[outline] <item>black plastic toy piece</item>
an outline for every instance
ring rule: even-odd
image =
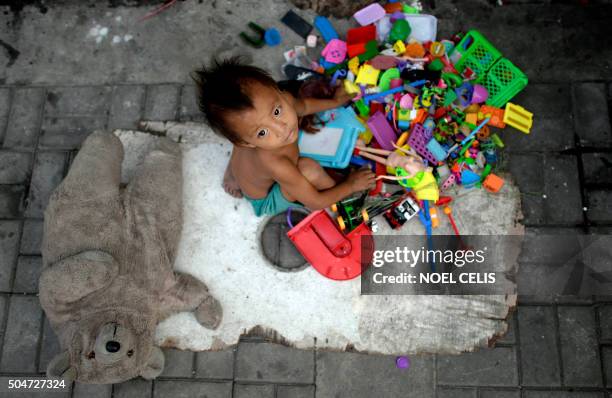
[[[294,12],[290,10],[281,18],[281,22],[282,22],[297,34],[303,38],[306,39],[308,35],[312,30],[313,26]]]

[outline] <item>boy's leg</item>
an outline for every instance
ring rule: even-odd
[[[310,158],[302,157],[298,161],[298,168],[300,171],[309,182],[319,190],[323,190],[328,189],[336,185],[336,183],[327,173],[320,165],[318,162]]]
[[[224,174],[223,181],[222,185],[225,191],[232,196],[238,198],[242,198],[242,193],[238,184],[231,170],[231,157]],[[232,155],[233,157],[233,152]]]

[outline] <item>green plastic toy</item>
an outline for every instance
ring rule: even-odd
[[[394,43],[399,40],[404,42],[411,33],[411,28],[407,20],[403,19],[397,19],[394,23],[389,34],[389,42]]]

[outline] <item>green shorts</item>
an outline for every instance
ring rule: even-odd
[[[278,183],[274,183],[270,190],[265,198],[257,199],[250,198],[244,194],[244,196],[253,206],[256,216],[269,215],[275,215],[287,210],[290,207],[303,207],[300,203],[290,201],[285,198]]]

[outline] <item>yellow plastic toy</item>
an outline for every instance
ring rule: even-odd
[[[353,94],[361,92],[360,91],[359,86],[353,82],[352,82],[349,80],[345,79],[344,82],[344,87],[345,91],[349,94]]]
[[[360,64],[358,57],[354,57],[350,59],[347,65],[348,65],[349,70],[356,76],[358,75],[359,71],[359,62]]]
[[[357,76],[356,83],[360,84],[373,85],[373,86],[377,85],[378,78],[381,71],[368,64],[364,64],[359,68],[359,72]]]
[[[503,120],[504,123],[513,127],[526,134],[529,134],[532,126],[533,120],[533,114],[522,107],[518,105],[508,102],[506,105]]]
[[[394,43],[393,48],[394,52],[398,55],[403,55],[406,50],[406,48],[404,42],[400,40],[399,40]]]

